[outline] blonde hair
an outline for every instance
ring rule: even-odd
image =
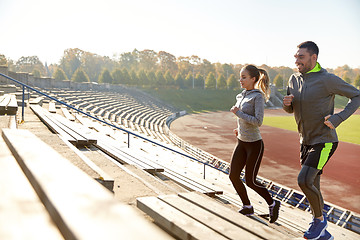
[[[246,65],[243,69],[247,70],[250,76],[251,77],[255,77],[255,88],[260,90],[264,95],[266,103],[269,100],[271,91],[270,86],[270,79],[266,71],[266,70],[255,67],[257,66],[251,65]]]
[[[271,92],[270,85],[270,79],[267,73],[264,69],[259,69],[260,75],[260,76],[259,80],[257,84],[257,88],[264,93],[266,102],[269,100]]]

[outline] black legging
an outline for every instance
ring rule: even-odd
[[[242,169],[243,169],[245,165],[245,179],[246,185],[255,191],[267,201],[268,205],[273,204],[273,200],[271,196],[268,191],[261,183],[257,182],[256,177],[258,173],[264,150],[264,145],[262,139],[254,142],[244,142],[238,139],[238,143],[234,150],[231,161],[230,168],[230,172],[229,177],[236,191],[240,197],[242,201],[243,205],[251,205],[247,193],[246,189],[240,177]]]
[[[321,172],[318,169],[304,165],[303,164],[300,172],[298,176],[298,184],[301,189],[304,193],[310,205],[312,213],[315,217],[321,217],[322,215],[322,210],[324,207],[324,202],[320,189],[320,175],[317,173]]]

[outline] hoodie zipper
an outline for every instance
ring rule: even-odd
[[[240,99],[239,103],[237,107],[240,108],[242,102],[248,93],[248,92],[246,89],[244,94],[244,96],[243,94],[241,101]]]
[[[303,115],[304,117],[303,110],[303,101],[305,97],[304,98],[305,94],[306,87],[307,89],[305,78],[306,78],[303,74],[302,77],[303,83],[302,88],[300,94],[300,119],[302,128],[301,131],[303,135],[303,139],[302,143],[305,144],[306,144],[307,135],[305,129],[305,122],[303,120]]]

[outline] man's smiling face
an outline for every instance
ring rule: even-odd
[[[294,56],[296,60],[295,63],[297,67],[299,72],[303,74],[311,70],[315,67],[317,59],[317,55],[316,54],[310,55],[310,54],[306,48],[299,48],[295,55]]]

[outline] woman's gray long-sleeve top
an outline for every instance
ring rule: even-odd
[[[265,103],[263,95],[261,91],[257,89],[251,90],[245,90],[236,96],[236,101],[237,101],[235,106],[239,108],[239,111],[236,112],[238,127],[238,139],[245,142],[253,142],[262,139],[259,128],[262,124],[264,115],[264,103]]]

